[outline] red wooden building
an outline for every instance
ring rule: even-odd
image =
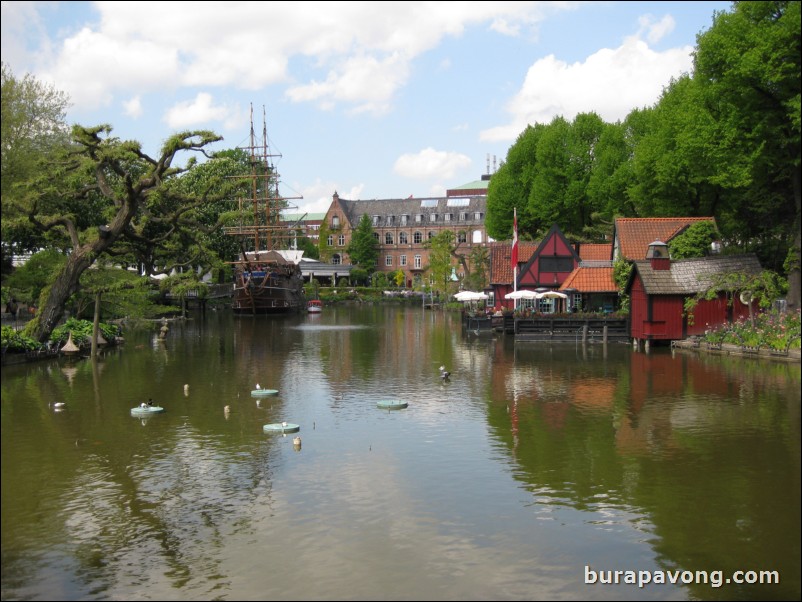
[[[737,294],[729,301],[724,290],[713,300],[699,300],[693,311],[691,320],[686,314],[684,307],[685,300],[709,289],[717,277],[729,273],[759,274],[763,269],[755,255],[723,256],[713,256],[673,261],[669,257],[666,243],[655,241],[650,245],[646,260],[633,261],[633,269],[625,291],[630,295],[631,335],[637,344],[641,342],[680,340],[690,336],[703,334],[707,329],[748,316],[749,307],[741,302]]]

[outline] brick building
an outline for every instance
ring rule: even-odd
[[[369,215],[378,244],[378,263],[374,270],[389,273],[401,269],[405,274],[406,285],[410,287],[423,280],[429,261],[429,251],[426,247],[426,242],[444,230],[453,231],[458,254],[467,258],[475,246],[485,246],[489,243],[484,224],[485,219],[487,186],[490,176],[483,176],[481,180],[448,190],[445,197],[436,197],[374,200],[349,200],[341,198],[336,191],[323,221],[327,232],[327,244],[332,253],[330,261],[334,265],[351,263],[346,250],[351,240],[352,231],[356,228],[363,215]],[[461,266],[454,262],[458,277],[462,277]]]

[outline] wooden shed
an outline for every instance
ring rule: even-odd
[[[755,255],[711,256],[673,261],[668,258],[667,252],[663,251],[635,263],[625,291],[630,295],[630,333],[635,342],[680,340],[690,336],[703,334],[706,330],[748,316],[749,306],[741,302],[737,294],[731,300],[723,290],[714,300],[700,300],[693,311],[691,320],[686,314],[684,307],[685,300],[709,289],[719,277],[729,273],[740,273],[757,276],[763,270]]]

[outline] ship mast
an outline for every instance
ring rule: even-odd
[[[243,225],[225,229],[226,233],[250,240],[253,245],[252,251],[273,250],[279,248],[288,241],[291,235],[289,229],[281,225],[281,212],[288,207],[287,200],[303,198],[301,197],[282,197],[279,191],[279,176],[272,159],[281,155],[271,153],[268,142],[266,122],[266,113],[263,107],[263,128],[261,145],[257,139],[255,132],[253,114],[253,104],[250,108],[250,143],[248,147],[250,170],[250,174],[242,177],[250,178],[252,226]],[[245,199],[240,198],[238,202],[241,214],[244,207]]]

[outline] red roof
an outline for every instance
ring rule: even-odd
[[[618,253],[628,260],[640,260],[645,258],[649,245],[656,240],[667,243],[678,234],[682,232],[689,226],[697,222],[710,221],[715,225],[715,219],[711,217],[655,217],[653,218],[619,218],[615,220],[615,232],[614,239],[617,243]]]
[[[511,255],[512,245],[511,241],[490,243],[490,261],[491,265],[490,278],[491,284],[512,284],[513,280],[513,272],[511,262]],[[518,254],[519,266],[523,267],[530,259],[539,246],[540,242],[523,241],[519,240],[518,245]]]
[[[573,289],[582,293],[616,292],[617,288],[613,276],[613,267],[577,267],[568,277],[558,290]]]
[[[612,244],[610,243],[601,244],[593,243],[581,243],[578,248],[580,259],[584,261],[591,261],[612,260]]]

